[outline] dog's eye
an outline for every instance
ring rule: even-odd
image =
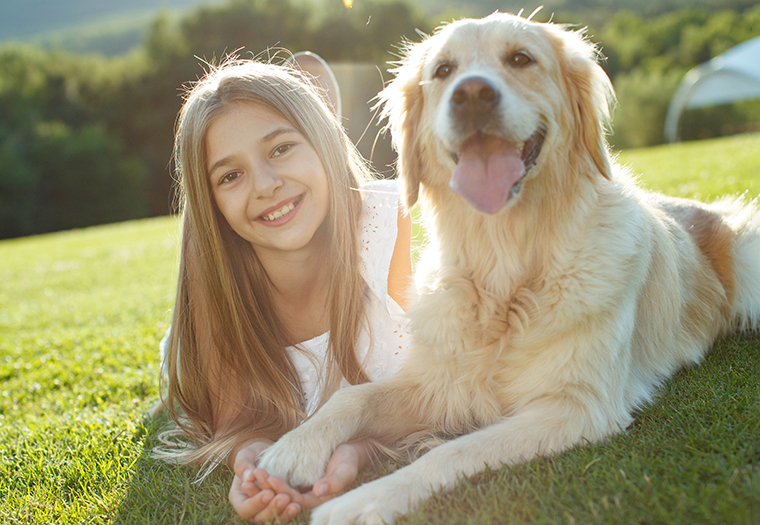
[[[443,63],[437,67],[434,73],[434,78],[439,79],[443,79],[447,78],[451,74],[453,70],[453,66],[447,63]]]
[[[512,66],[519,67],[523,67],[528,65],[534,62],[533,58],[525,52],[520,51],[513,54],[508,60],[508,64]]]

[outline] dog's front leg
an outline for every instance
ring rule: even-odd
[[[376,437],[385,441],[393,441],[411,431],[408,426],[409,418],[398,417],[409,408],[399,406],[402,396],[390,394],[399,391],[393,377],[386,380],[349,387],[340,390],[308,420],[285,435],[265,451],[259,466],[270,474],[285,480],[294,486],[310,487],[324,475],[326,465],[337,446],[358,435],[365,437]]]
[[[555,401],[527,408],[520,413],[476,432],[461,437],[433,449],[413,463],[389,475],[366,484],[322,505],[312,512],[312,525],[368,524],[393,523],[398,516],[412,511],[435,491],[452,488],[460,476],[470,476],[484,469],[486,465],[493,468],[530,459],[537,455],[543,455],[563,451],[584,439],[597,440],[605,435],[603,417],[593,414],[571,402]]]

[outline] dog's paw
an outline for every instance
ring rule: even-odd
[[[264,451],[258,466],[263,469],[269,474],[284,480],[292,486],[297,487],[311,487],[324,475],[326,466],[333,451],[328,442],[308,437],[297,429],[288,433]]]
[[[393,524],[399,516],[409,511],[408,499],[406,495],[394,494],[391,486],[383,478],[357,488],[339,497],[322,504],[311,512],[311,525],[374,525]]]

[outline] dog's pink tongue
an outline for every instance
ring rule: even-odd
[[[454,192],[462,196],[475,208],[480,211],[491,214],[500,211],[506,203],[513,187],[525,173],[525,167],[519,152],[513,143],[491,140],[471,140],[460,153],[459,160],[450,180],[449,185]]]

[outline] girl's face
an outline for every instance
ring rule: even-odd
[[[214,200],[231,228],[240,236],[250,242],[260,257],[266,253],[301,250],[321,241],[315,235],[325,221],[330,207],[327,176],[315,149],[292,124],[277,112],[264,105],[248,102],[236,102],[212,122],[205,137],[207,160],[206,167]]]

